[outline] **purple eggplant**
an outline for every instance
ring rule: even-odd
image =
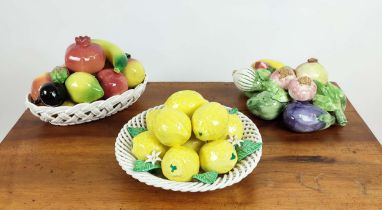
[[[287,108],[284,110],[283,117],[284,124],[291,130],[297,132],[311,132],[320,130],[325,129],[331,126],[335,121],[335,117],[331,115],[327,112],[316,106],[308,102],[295,101],[288,104]]]

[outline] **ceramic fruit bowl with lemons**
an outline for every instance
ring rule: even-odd
[[[92,39],[87,36],[80,36],[75,38],[75,43],[71,44],[66,50],[64,60],[65,64],[55,67],[50,72],[46,72],[35,78],[32,83],[30,92],[27,97],[26,101],[26,105],[34,115],[45,121],[58,125],[67,125],[83,123],[103,118],[126,108],[132,104],[138,99],[145,89],[147,78],[143,65],[115,44],[106,40],[98,39]]]
[[[262,152],[262,141],[261,136],[255,124],[247,117],[234,108],[227,107],[217,102],[208,101],[198,92],[191,90],[184,90],[173,93],[162,105],[150,109],[139,114],[133,118],[121,129],[115,144],[115,152],[117,161],[126,173],[146,184],[170,190],[186,192],[198,192],[209,191],[223,188],[239,182],[253,171],[260,159]]]

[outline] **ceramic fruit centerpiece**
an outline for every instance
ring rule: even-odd
[[[107,116],[125,108],[135,102],[143,91],[145,86],[145,71],[141,63],[137,60],[132,58],[119,47],[109,41],[98,39],[92,39],[87,36],[80,36],[75,38],[75,42],[70,45],[66,50],[64,60],[65,64],[55,67],[52,71],[43,73],[33,80],[27,103],[27,105],[35,115],[39,116],[42,120],[64,125],[69,124],[75,124],[93,120]],[[105,100],[112,102],[108,99],[114,97],[113,104],[103,104],[105,107],[101,107],[96,104],[90,106],[93,102]],[[52,107],[49,111],[39,109],[39,107]],[[105,109],[107,105],[118,108],[115,109]],[[90,116],[77,117],[80,115],[87,115],[91,112]],[[58,113],[60,119],[54,119]],[[89,104],[85,106],[77,106],[80,104]],[[127,94],[130,90],[134,94]],[[53,107],[58,107],[61,109],[53,109]],[[82,113],[75,111],[82,110]],[[42,117],[47,115],[51,115],[48,117]],[[62,107],[67,107],[67,109],[61,108]]]
[[[286,127],[295,132],[311,132],[325,129],[335,124],[342,126],[347,125],[347,119],[344,113],[346,106],[346,97],[340,88],[328,81],[328,74],[324,67],[314,58],[310,58],[304,63],[298,66],[294,69],[278,61],[267,59],[257,61],[249,68],[242,69],[233,71],[233,81],[237,88],[242,91],[249,98],[246,104],[249,110],[256,116],[265,120],[272,120],[281,117]]]
[[[133,173],[147,172],[149,171],[159,177],[163,177],[171,181],[195,183],[200,182],[206,184],[213,185],[219,177],[225,176],[229,173],[235,173],[239,171],[232,172],[237,163],[256,152],[261,151],[262,143],[257,139],[243,138],[245,126],[236,108],[228,108],[217,102],[209,102],[202,95],[195,91],[189,90],[184,90],[173,93],[165,102],[164,105],[150,110],[144,115],[146,127],[127,127],[127,131],[131,137],[131,153],[134,157],[133,165],[132,169]],[[126,145],[117,139],[116,147],[116,156],[123,168],[124,167],[119,157],[123,158],[118,147],[119,144]],[[184,189],[170,188],[174,190],[188,191],[185,187]],[[136,119],[143,119],[140,115]],[[258,160],[251,162],[257,164]],[[229,185],[237,182],[232,181]]]

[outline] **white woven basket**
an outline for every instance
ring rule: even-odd
[[[132,170],[136,159],[131,151],[132,147],[132,138],[128,132],[127,127],[142,127],[146,128],[146,116],[147,112],[153,109],[159,109],[164,105],[161,105],[142,112],[130,120],[124,126],[119,133],[115,145],[115,152],[116,158],[119,164],[126,173],[138,180],[149,185],[169,190],[185,192],[202,192],[215,190],[224,188],[239,182],[254,170],[260,160],[262,153],[262,148],[244,159],[238,162],[234,168],[228,173],[218,177],[218,179],[212,184],[207,184],[199,182],[179,182],[167,180],[154,175],[148,172],[136,172]],[[239,111],[238,114],[242,121],[244,126],[244,132],[243,139],[247,139],[256,142],[262,143],[262,139],[257,127],[251,120]]]
[[[31,102],[28,95],[26,96],[25,106],[30,110],[32,114],[38,117],[43,121],[56,125],[64,126],[84,123],[96,120],[101,119],[114,114],[128,107],[134,103],[141,96],[144,91],[146,87],[147,81],[147,74],[144,81],[133,89],[128,90],[122,94],[111,97],[105,100],[100,100],[90,103],[83,103],[77,104],[73,106],[61,106],[57,107],[43,106],[38,106]]]

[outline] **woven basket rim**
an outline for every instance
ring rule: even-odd
[[[163,105],[159,105],[148,109],[138,114],[129,120],[121,129],[116,139],[115,146],[115,154],[117,162],[126,173],[139,181],[148,185],[168,190],[187,192],[202,192],[220,189],[227,187],[239,182],[251,173],[255,169],[261,158],[262,154],[262,148],[244,159],[238,162],[232,170],[224,175],[220,175],[217,181],[212,184],[207,184],[199,182],[178,182],[158,177],[148,172],[135,172],[132,170],[133,164],[136,159],[133,155],[129,154],[128,148],[121,152],[120,144],[126,146],[129,140],[132,145],[132,139],[130,135],[127,131],[127,127],[131,126],[137,119],[146,128],[145,116],[147,112],[153,109],[159,109],[163,107]],[[250,139],[256,142],[262,143],[262,137],[257,127],[253,121],[241,112],[237,112],[243,123],[243,120],[252,125],[248,126],[244,123],[245,130],[250,128],[255,131],[255,139]],[[244,170],[247,166],[248,170]],[[225,106],[227,108],[231,108],[226,106]]]

